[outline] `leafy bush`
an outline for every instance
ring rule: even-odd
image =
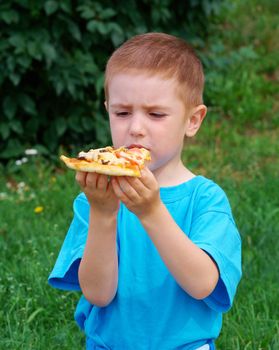
[[[0,3],[0,87],[2,92],[0,99],[0,137],[3,141],[0,146],[0,160],[21,156],[26,147],[35,147],[44,154],[56,153],[61,146],[72,152],[81,146],[87,147],[110,142],[108,129],[103,102],[103,74],[107,58],[117,46],[133,35],[149,31],[164,31],[184,37],[200,46],[206,33],[205,18],[219,11],[220,1],[198,1],[178,2],[174,0],[143,0],[99,1],[80,0],[73,2],[69,0],[57,1],[53,0],[43,1],[11,0]],[[202,37],[197,37],[194,33],[199,33]]]
[[[253,0],[242,1],[237,0],[232,3],[227,2],[215,22],[210,26],[206,50],[201,54],[206,69],[207,87],[205,94],[206,102],[217,110],[220,117],[226,117],[239,127],[248,126],[259,129],[266,128],[273,128],[278,126],[278,103],[276,106],[276,95],[278,95],[277,79],[279,60],[278,51],[279,47],[277,38],[279,34],[278,20],[279,6],[272,0],[259,0],[256,7]]]

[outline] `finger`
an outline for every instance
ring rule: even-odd
[[[134,201],[135,201],[140,197],[140,193],[138,193],[136,189],[133,187],[134,183],[134,181],[128,177],[119,177],[118,182],[121,189],[123,193],[127,196],[129,200]]]
[[[98,174],[94,172],[89,172],[91,173],[87,173],[85,184],[86,187],[96,188],[97,182],[97,180]]]
[[[75,177],[75,179],[77,182],[81,187],[85,187],[86,183],[87,172],[86,174],[86,172],[78,171],[77,170]]]
[[[140,178],[132,177],[126,177],[126,180],[130,185],[137,193],[140,196],[142,196],[145,192],[149,190],[141,180]]]
[[[101,174],[97,177],[96,186],[97,188],[101,190],[107,190],[108,186],[108,179],[107,175],[101,175]]]
[[[118,199],[124,203],[124,204],[129,202],[129,199],[121,187],[119,182],[119,178],[118,177],[114,177],[112,178],[111,179],[111,185],[115,195]]]
[[[141,168],[141,176],[139,179],[144,185],[145,186],[149,189],[153,189],[159,186],[156,179],[151,171],[146,167],[145,166],[142,170]]]

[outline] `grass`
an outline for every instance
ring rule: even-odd
[[[241,233],[243,246],[243,278],[240,284],[234,306],[230,312],[224,316],[224,323],[221,335],[217,343],[218,349],[246,349],[252,350],[257,349],[274,350],[279,348],[279,310],[274,306],[278,303],[279,247],[279,199],[277,195],[279,186],[279,165],[278,154],[279,150],[278,129],[260,133],[247,131],[240,133],[232,128],[225,122],[220,127],[222,135],[219,139],[214,128],[214,122],[210,121],[207,126],[201,132],[197,140],[188,146],[189,156],[185,151],[185,161],[192,162],[193,167],[205,175],[212,178],[224,188],[230,199],[236,221]]]
[[[274,51],[278,46],[278,12],[274,7],[274,2],[261,0],[241,2],[235,0],[230,10],[222,14],[206,49],[212,52],[211,62],[212,72],[208,70],[208,82],[211,91],[207,96],[213,103],[199,135],[186,145],[183,160],[192,170],[213,179],[224,188],[230,200],[236,221],[241,233],[243,245],[243,278],[240,284],[233,308],[225,315],[222,331],[216,346],[221,350],[279,350],[279,311],[278,307],[279,245],[279,189],[278,94],[275,85],[278,74],[278,56]],[[47,278],[52,268],[72,216],[71,209],[73,199],[79,191],[72,172],[64,171],[38,157],[30,157],[28,162],[19,166],[0,167],[0,248],[1,252],[0,267],[0,349],[25,350],[84,349],[84,339],[73,320],[73,313],[80,294],[57,291],[47,286]]]
[[[58,175],[50,171],[47,164],[42,159],[37,159],[35,163],[22,166],[21,171],[5,178],[1,177],[1,194],[0,209],[1,213],[0,236],[1,257],[0,266],[1,270],[0,291],[1,308],[0,315],[0,349],[61,349],[82,348],[82,338],[72,320],[74,308],[78,295],[74,293],[62,293],[52,289],[47,284],[47,279],[64,235],[65,229],[71,219],[71,201],[77,190],[73,182],[72,173]],[[39,213],[35,213],[35,209],[39,207],[44,209]]]
[[[52,268],[62,241],[72,216],[71,210],[72,200],[78,192],[78,188],[74,181],[73,173],[57,169],[40,158],[32,158],[15,172],[0,177],[0,208],[1,215],[0,232],[1,261],[0,294],[1,305],[0,318],[0,349],[83,349],[84,338],[73,321],[73,313],[79,294],[54,290],[47,285],[47,278]],[[223,330],[217,344],[219,349],[243,349],[250,350],[257,349],[274,350],[279,348],[279,310],[275,306],[278,300],[279,246],[279,199],[277,195],[279,184],[278,170],[279,166],[278,157],[279,145],[276,135],[277,130],[267,131],[263,133],[239,132],[229,127],[227,120],[216,129],[216,121],[208,119],[196,140],[185,146],[184,161],[196,172],[212,178],[224,188],[230,199],[236,221],[241,232],[243,244],[243,278],[232,310],[224,316]],[[38,213],[34,212],[39,206],[44,209]]]

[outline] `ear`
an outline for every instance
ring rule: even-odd
[[[187,118],[186,125],[185,135],[188,137],[193,137],[198,131],[201,125],[204,118],[205,118],[207,111],[207,107],[203,104],[193,108],[189,117]]]
[[[106,100],[104,102],[104,106],[105,106],[107,113],[108,111],[108,105]]]

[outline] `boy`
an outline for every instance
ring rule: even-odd
[[[144,147],[150,150],[152,159],[148,167],[144,168],[140,178],[112,177],[91,173],[77,172],[76,179],[83,191],[74,202],[74,217],[49,281],[52,286],[68,290],[81,290],[83,295],[76,309],[75,319],[87,335],[87,349],[143,350],[202,349],[214,349],[214,341],[218,336],[221,328],[222,314],[230,308],[241,276],[241,242],[226,195],[215,183],[201,176],[196,176],[182,164],[181,155],[185,137],[191,137],[196,134],[206,114],[206,108],[202,101],[204,78],[201,64],[192,49],[183,41],[170,35],[159,33],[148,33],[132,38],[115,51],[107,63],[105,84],[106,106],[109,116],[113,146]]]

